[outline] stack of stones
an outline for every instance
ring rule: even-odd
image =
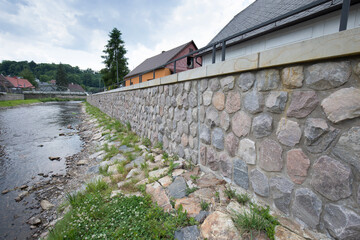
[[[134,129],[140,136],[148,137],[153,141],[163,142],[164,149],[171,153],[175,153],[219,175],[229,182],[237,185],[253,193],[256,198],[265,202],[308,228],[325,232],[338,239],[356,239],[360,231],[360,79],[360,59],[349,59],[336,61],[316,63],[239,73],[210,79],[203,79],[128,91],[89,96],[88,101],[110,115],[124,122],[129,121]]]

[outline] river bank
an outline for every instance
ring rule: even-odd
[[[231,186],[211,173],[204,172],[198,167],[187,161],[163,152],[159,143],[152,147],[148,139],[141,139],[131,132],[131,126],[122,124],[105,116],[97,110],[91,114],[85,113],[79,132],[85,143],[84,149],[67,161],[67,174],[59,182],[63,187],[60,195],[55,196],[55,187],[50,187],[47,191],[50,202],[56,206],[45,211],[40,218],[42,223],[34,237],[45,237],[49,235],[49,239],[60,239],[65,236],[75,236],[85,239],[97,236],[101,239],[123,236],[117,231],[124,228],[129,236],[135,239],[142,239],[136,229],[145,229],[148,224],[143,222],[149,214],[148,209],[142,219],[138,219],[139,215],[130,215],[129,211],[125,211],[117,205],[110,208],[110,212],[117,212],[116,217],[125,215],[135,222],[135,227],[129,227],[127,221],[123,227],[121,220],[114,221],[108,219],[108,205],[121,200],[131,199],[132,203],[137,201],[146,202],[149,198],[155,203],[162,208],[161,212],[168,213],[171,219],[161,225],[170,227],[166,229],[157,228],[155,223],[147,234],[154,234],[154,230],[158,231],[156,236],[160,236],[161,232],[167,233],[165,239],[200,239],[250,239],[256,235],[256,239],[329,239],[324,235],[307,230],[278,213],[272,211],[261,203],[255,200],[243,189]],[[103,202],[99,205],[89,205],[103,210],[102,212],[82,211],[80,206],[88,206],[87,199],[92,199],[95,195],[89,192],[89,186],[85,183],[90,183],[93,189],[101,186],[102,190],[96,190]],[[107,225],[90,227],[98,221]],[[178,224],[179,217],[183,218],[182,223]],[[76,218],[79,214],[86,217]],[[76,205],[77,200],[84,201]],[[182,211],[187,215],[185,220]],[[147,219],[149,223],[155,219]]]
[[[27,105],[38,104],[46,102],[53,102],[72,101],[84,101],[84,99],[72,99],[54,98],[44,98],[40,99],[34,99],[18,100],[0,101],[0,108],[18,107],[21,106]]]

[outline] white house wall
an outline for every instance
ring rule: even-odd
[[[340,10],[330,14],[295,25],[257,38],[226,48],[226,60],[259,52],[293,43],[303,41],[308,39],[315,38],[338,32],[339,28],[341,11]],[[360,27],[360,3],[354,6],[351,6],[348,21],[347,29],[350,29]],[[212,56],[211,53],[203,56],[203,67],[212,63]],[[217,51],[216,56],[216,62],[221,61],[221,51]]]

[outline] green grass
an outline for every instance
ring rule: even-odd
[[[145,138],[142,140],[142,144],[147,147],[150,147],[151,146],[151,142],[149,138]]]
[[[157,148],[158,148],[162,150],[163,148],[163,143],[162,142],[158,142],[152,147]]]
[[[99,169],[99,173],[104,176],[109,176],[110,174],[108,172],[109,165],[106,165],[103,167],[100,166]]]
[[[246,193],[242,194],[236,194],[235,190],[227,189],[224,191],[226,195],[227,195],[229,199],[234,199],[239,203],[243,205],[244,205],[251,200],[250,199],[250,198]]]
[[[198,190],[198,188],[196,187],[192,187],[194,188],[186,188],[186,195],[188,195]]]
[[[202,210],[205,211],[207,211],[209,208],[209,203],[208,203],[205,201],[201,201],[200,205]]]
[[[35,103],[48,102],[69,101],[84,101],[84,99],[71,99],[53,98],[45,98],[41,99],[35,99],[19,100],[1,101],[0,102],[0,107],[11,107],[21,105],[31,104]]]
[[[109,160],[110,159],[119,153],[119,151],[113,144],[110,148],[108,145],[109,144],[104,144],[104,148],[103,149],[106,153],[105,157],[104,157],[103,161]]]
[[[151,154],[146,154],[145,156],[145,160],[148,161],[148,160],[153,163],[155,162],[155,159],[153,155]]]
[[[73,239],[173,239],[175,231],[179,228],[196,224],[196,221],[192,218],[188,218],[180,207],[174,215],[164,212],[163,209],[153,204],[149,196],[143,197],[134,196],[130,197],[126,197],[122,194],[110,199],[107,185],[100,181],[93,183],[90,187],[89,185],[84,193],[78,193],[67,197],[72,207],[70,211],[64,215],[63,219],[56,223],[55,227],[50,230],[48,240]]]
[[[256,232],[265,231],[267,235],[271,240],[275,240],[275,228],[279,223],[276,218],[271,215],[270,212],[269,205],[265,208],[257,205],[251,202],[250,207],[250,212],[245,212],[241,214],[237,214],[235,218],[233,219],[235,224],[240,231],[250,233]]]
[[[193,175],[190,176],[190,177],[193,183],[196,183],[199,178],[199,176]]]

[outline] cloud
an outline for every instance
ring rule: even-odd
[[[113,0],[104,1],[98,0],[87,1],[83,0],[64,0],[54,1],[32,0],[0,0],[0,60],[13,60],[20,61],[25,60],[39,62],[64,62],[83,69],[90,68],[98,70],[104,67],[101,56],[108,39],[109,32],[115,27],[120,30],[128,52],[126,56],[131,70],[147,58],[157,55],[163,50],[168,50],[192,40],[200,47],[205,45],[230,21],[232,17],[254,0],[235,1],[231,0],[214,1],[188,0],[179,1]]]
[[[145,59],[158,54],[163,50],[169,50],[192,40],[194,40],[198,47],[204,47],[235,15],[255,0],[236,1],[230,0],[214,1],[192,0],[181,1],[182,4],[170,10],[166,16],[167,21],[162,22],[153,27],[153,32],[149,37],[154,44],[151,46],[137,43],[127,43],[129,64],[130,69],[133,69]]]

